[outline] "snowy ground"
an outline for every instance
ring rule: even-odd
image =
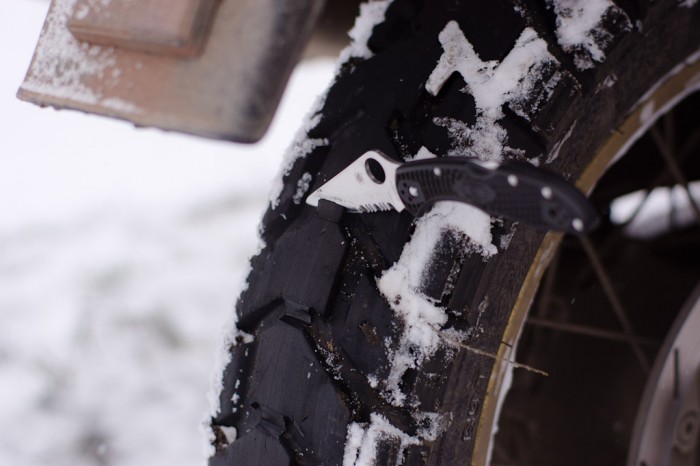
[[[17,0],[0,4],[0,42],[2,61],[0,88],[0,465],[192,465],[202,461],[202,440],[198,428],[208,408],[206,396],[216,350],[247,266],[246,258],[257,249],[256,228],[283,152],[317,93],[325,87],[334,67],[332,59],[307,62],[298,69],[271,133],[261,144],[252,147],[213,142],[150,130],[138,130],[125,123],[69,112],[57,112],[17,101],[14,96],[28,64],[48,3],[44,0]]]

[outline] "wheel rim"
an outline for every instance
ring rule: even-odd
[[[649,377],[636,420],[628,466],[693,466],[698,464],[698,442],[700,438],[700,341],[700,286],[698,286],[677,318],[657,357],[655,365]]]

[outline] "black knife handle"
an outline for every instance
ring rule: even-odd
[[[408,211],[417,216],[437,201],[448,200],[463,202],[474,206],[488,213],[524,223],[539,230],[554,230],[577,234],[589,232],[598,225],[599,217],[597,211],[579,190],[554,173],[522,162],[508,161],[494,168],[489,168],[471,158],[452,157],[446,158],[421,160],[404,164],[397,169],[396,178],[398,192]]]

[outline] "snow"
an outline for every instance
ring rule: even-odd
[[[303,158],[311,153],[318,147],[328,145],[327,139],[310,138],[307,133],[314,128],[320,120],[320,116],[318,114],[322,108],[325,101],[325,94],[317,98],[310,111],[303,120],[304,122],[302,126],[297,132],[292,143],[286,151],[281,165],[277,175],[274,179],[268,197],[271,208],[277,207],[279,202],[279,198],[284,185],[284,179],[288,174],[297,160]],[[327,84],[320,89],[324,89],[329,85]]]
[[[348,430],[343,461],[343,466],[375,466],[375,460],[379,443],[387,440],[399,443],[397,464],[403,464],[405,450],[408,446],[420,444],[425,441],[434,441],[442,433],[449,422],[449,416],[443,416],[433,413],[418,415],[417,420],[420,427],[416,436],[410,436],[395,427],[382,415],[375,413],[371,413],[369,423],[352,423],[348,426]]]
[[[311,138],[307,134],[320,122],[320,112],[325,102],[326,94],[319,96],[304,119],[304,123],[297,133],[293,142],[287,150],[279,172],[269,195],[270,206],[274,208],[278,206],[280,193],[282,192],[284,176],[288,175],[293,166],[297,161],[313,152],[316,148],[328,145],[328,140]],[[360,5],[360,12],[349,34],[351,42],[340,54],[336,63],[336,72],[349,60],[354,57],[369,58],[372,54],[367,45],[368,40],[374,27],[383,21],[385,12],[392,0],[371,0]],[[317,89],[327,89],[327,84]]]
[[[203,438],[199,431],[203,416],[209,413],[206,395],[212,371],[215,375],[214,392],[227,357],[216,349],[232,339],[233,305],[248,270],[247,258],[259,247],[257,229],[280,158],[310,103],[330,79],[334,66],[332,59],[304,63],[294,75],[271,133],[257,146],[241,146],[133,127],[126,123],[73,112],[42,109],[14,99],[28,64],[48,6],[46,1],[30,0],[0,5],[0,42],[13,45],[3,49],[3,72],[0,76],[0,118],[3,128],[0,155],[0,436],[0,464],[17,466],[52,465],[204,465]],[[64,52],[83,53],[69,47]]]
[[[515,111],[524,114],[520,106],[531,92],[539,75],[538,71],[544,67],[559,64],[548,51],[546,42],[538,36],[532,28],[525,28],[517,40],[513,48],[502,62],[492,61],[482,61],[455,21],[450,21],[438,36],[444,50],[440,59],[426,84],[426,90],[433,95],[437,95],[444,84],[454,72],[459,72],[468,86],[463,90],[474,97],[477,111],[477,119],[474,125],[470,126],[461,121],[448,118],[437,118],[435,124],[446,127],[455,147],[447,155],[474,157],[483,160],[500,161],[511,149],[506,147],[507,132],[496,122],[503,117],[502,105],[511,104]],[[558,72],[547,85],[547,91],[551,94],[559,78]]]
[[[606,77],[602,84],[604,88],[605,87],[608,88],[612,88],[616,83],[618,78],[617,77],[613,72],[612,74]]]
[[[404,405],[407,401],[398,384],[408,368],[417,368],[445,343],[439,332],[447,321],[446,312],[420,291],[434,252],[434,248],[448,231],[463,235],[468,238],[473,251],[487,257],[496,253],[498,249],[492,244],[491,231],[491,219],[489,215],[471,206],[455,202],[440,202],[429,212],[418,219],[415,231],[410,241],[405,247],[398,261],[384,273],[378,281],[379,290],[389,303],[394,312],[404,324],[398,348],[392,351],[390,374],[384,382],[385,397],[396,406]]]
[[[413,437],[406,434],[392,425],[386,418],[381,415],[373,412],[370,416],[370,422],[366,424],[354,423],[349,425],[343,461],[343,466],[375,466],[375,460],[377,453],[377,447],[382,440],[390,439],[399,442],[399,451],[397,464],[402,464],[403,460],[403,452],[405,448],[411,445],[418,445],[422,441],[417,437]]]
[[[451,20],[445,27],[438,37],[445,51],[438,64],[426,83],[426,89],[435,96],[452,73],[456,71],[462,75],[468,87],[468,92],[474,97],[478,111],[493,119],[503,117],[502,107],[505,102],[509,101],[523,79],[533,66],[544,61],[554,62],[554,58],[548,53],[546,42],[538,37],[535,31],[529,27],[523,30],[512,50],[500,64],[495,61],[483,62],[467,40],[456,22]]]
[[[230,443],[234,442],[237,438],[237,432],[236,428],[225,426],[220,426],[220,428],[224,435],[228,443]]]
[[[438,157],[425,147],[421,146],[417,153],[413,156],[406,157],[406,162],[422,160],[429,159]]]
[[[53,464],[94,464],[97,460],[83,447],[95,434],[106,448],[109,461],[118,464],[185,464],[201,457],[198,424],[207,408],[205,394],[213,353],[223,326],[232,319],[231,305],[241,269],[232,264],[243,264],[256,243],[251,227],[260,217],[256,207],[230,214],[225,202],[204,214],[187,209],[179,215],[110,210],[108,214],[87,217],[82,221],[53,225],[2,236],[4,253],[0,258],[3,280],[0,307],[3,311],[3,333],[0,343],[1,352],[6,355],[0,369],[0,377],[17,391],[24,389],[4,368],[22,372],[40,387],[34,395],[19,405],[11,395],[1,401],[3,441],[20,451],[13,452],[0,448],[2,464],[42,464],[54,453]],[[243,223],[248,225],[249,235],[239,233]],[[32,440],[35,435],[43,440],[37,444]]]
[[[576,67],[580,70],[586,70],[594,67],[594,62],[601,62],[606,58],[603,50],[613,38],[611,34],[602,27],[602,22],[605,16],[613,12],[617,14],[624,14],[611,0],[549,0],[554,10],[556,17],[556,31],[557,41],[564,51],[574,54],[574,60]],[[632,29],[631,23],[626,16],[626,30]],[[582,49],[586,53],[581,53]]]
[[[123,99],[112,97],[113,98],[102,99],[101,105],[105,107],[116,111],[134,113],[134,114],[143,112],[143,109]]]
[[[576,125],[577,121],[574,121],[570,127],[565,135],[554,145],[547,158],[546,163],[549,164],[551,163],[559,157],[561,149],[563,146],[570,138],[573,133],[574,128]]]
[[[356,423],[352,423],[348,426],[348,430],[345,447],[343,462],[343,466],[357,466],[357,460],[365,435],[365,430],[362,425]]]
[[[92,77],[102,78],[109,73],[113,77],[118,77],[120,72],[116,67],[116,59],[112,49],[78,42],[65,26],[74,9],[76,0],[56,0],[45,28],[42,33],[42,42],[52,46],[38,48],[32,72],[22,86],[25,90],[72,100],[88,104],[95,104],[102,101],[103,97],[95,90],[83,84],[84,79]],[[114,109],[138,108],[134,102],[122,102]],[[89,14],[82,8],[79,14]],[[112,106],[117,102],[111,102]]]
[[[385,15],[387,9],[393,0],[370,0],[360,5],[360,11],[353,27],[348,34],[351,39],[351,43],[346,49],[341,52],[339,59],[340,65],[353,57],[369,59],[373,54],[368,46],[368,41],[375,26],[383,22]]]
[[[437,413],[421,413],[416,416],[420,427],[417,432],[418,437],[431,442],[437,440],[440,434],[442,434],[451,422],[451,414],[441,415]]]
[[[439,126],[446,128],[453,146],[448,152],[447,156],[459,156],[476,158],[480,160],[501,160],[507,135],[505,129],[494,121],[487,118],[478,117],[477,122],[472,127],[460,120],[446,117],[434,118],[434,123]]]
[[[297,184],[297,189],[293,197],[293,202],[296,204],[300,204],[304,196],[308,190],[311,184],[313,178],[311,174],[307,172],[302,175]]]

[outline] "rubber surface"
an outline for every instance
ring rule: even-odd
[[[453,74],[435,97],[425,90],[425,83],[444,51],[437,37],[449,21],[455,21],[482,60],[504,60],[525,27],[533,27],[560,65],[544,71],[519,110],[506,107],[499,123],[507,132],[510,150],[504,156],[545,165],[556,149],[560,154],[547,167],[569,180],[576,180],[612,129],[616,127],[637,101],[658,80],[700,45],[700,8],[679,8],[677,1],[638,2],[622,1],[604,17],[603,28],[611,39],[602,47],[607,59],[584,72],[575,66],[586,50],[565,51],[556,43],[556,17],[548,2],[492,0],[488,2],[396,0],[388,8],[385,21],[374,28],[369,45],[373,58],[348,60],[329,91],[317,125],[309,131],[309,137],[329,141],[295,163],[285,178],[279,204],[264,215],[262,232],[266,247],[253,259],[249,285],[237,303],[238,329],[253,336],[252,343],[241,341],[231,349],[231,361],[224,372],[219,414],[212,421],[216,451],[209,465],[342,465],[349,423],[369,423],[373,413],[379,413],[404,434],[420,439],[419,431],[434,426],[418,412],[437,412],[445,420],[436,439],[405,446],[397,437],[386,436],[378,443],[376,464],[443,465],[470,464],[483,401],[494,361],[486,355],[497,352],[514,304],[544,236],[539,232],[507,222],[493,222],[492,236],[499,253],[486,260],[471,247],[467,238],[447,232],[438,244],[420,292],[444,308],[449,316],[445,327],[473,335],[466,343],[479,351],[441,349],[419,368],[404,373],[400,386],[408,401],[399,407],[389,402],[380,384],[370,384],[370,379],[385,380],[389,370],[389,352],[395,348],[404,325],[377,289],[376,280],[398,259],[413,230],[413,217],[407,213],[347,214],[338,206],[322,201],[317,209],[295,201],[298,182],[306,172],[313,175],[312,192],[368,150],[380,150],[392,158],[407,160],[423,146],[435,154],[448,154],[454,142],[445,128],[435,124],[435,119],[449,117],[474,125],[477,106],[460,74]],[[224,431],[236,428],[237,438],[229,443]],[[615,79],[614,87],[605,86],[606,79]]]

